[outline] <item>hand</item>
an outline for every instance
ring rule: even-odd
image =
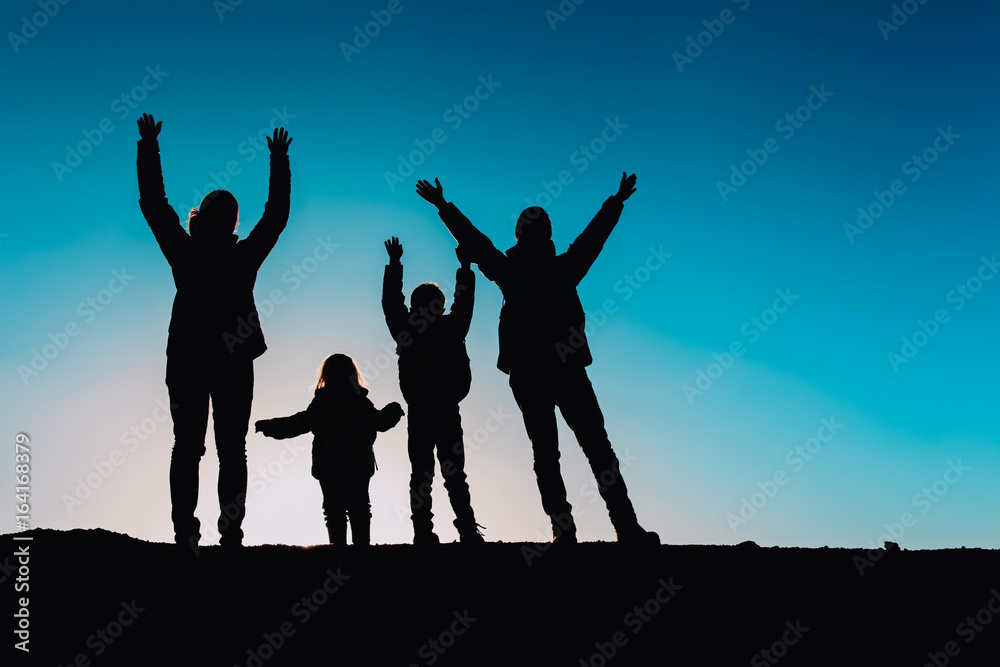
[[[273,138],[266,137],[268,147],[272,155],[287,155],[288,148],[293,139],[288,137],[288,132],[283,128],[275,128]]]
[[[141,139],[148,140],[156,140],[161,129],[162,121],[156,122],[152,115],[144,113],[140,119],[136,119]]]
[[[270,429],[268,424],[268,420],[260,420],[255,423],[255,432],[260,432],[267,437],[271,436],[269,433]]]
[[[405,414],[403,409],[398,402],[392,402],[386,407],[393,408],[392,413],[397,416],[397,420]]]
[[[626,172],[623,172],[619,189],[615,196],[619,201],[623,202],[629,198],[635,191],[636,174],[626,177]]]
[[[403,248],[397,237],[391,237],[391,239],[384,242],[385,247],[391,263],[398,263],[403,253]]]
[[[429,182],[425,180],[418,180],[416,188],[419,195],[440,210],[446,203],[443,194],[443,189],[436,177],[435,182],[435,186],[431,186]]]
[[[467,247],[459,245],[455,250],[458,259],[462,268],[465,269],[470,269],[471,258]]]

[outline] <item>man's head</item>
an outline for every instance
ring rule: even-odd
[[[540,207],[532,206],[521,212],[516,224],[515,233],[518,243],[525,242],[531,243],[549,241],[552,234],[551,222],[545,210]]]
[[[235,198],[230,192],[223,190],[214,190],[204,197],[198,209],[192,209],[189,215],[189,230],[192,235],[204,238],[225,238],[234,233],[238,223],[239,208]]]
[[[439,316],[444,312],[445,298],[444,294],[436,283],[423,283],[414,289],[410,298],[410,305],[411,311],[435,316]]]

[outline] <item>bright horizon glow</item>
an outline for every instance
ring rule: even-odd
[[[269,162],[249,138],[277,122],[289,129],[292,194],[290,223],[258,274],[255,294],[269,350],[255,363],[255,396],[247,447],[250,476],[246,544],[326,542],[318,482],[309,475],[311,435],[280,442],[253,433],[252,421],[295,413],[309,405],[319,363],[336,351],[356,359],[376,407],[403,399],[379,302],[387,237],[402,240],[405,293],[424,281],[439,282],[450,301],[456,266],[453,240],[431,207],[414,193],[417,178],[440,179],[446,195],[502,250],[514,244],[514,217],[529,204],[541,204],[551,217],[557,250],[562,253],[618,186],[622,171],[638,174],[637,188],[597,262],[580,286],[595,361],[589,371],[641,523],[669,543],[868,547],[912,514],[897,541],[903,548],[1000,547],[1000,435],[996,426],[1000,281],[991,280],[999,250],[995,198],[997,56],[993,31],[1000,9],[984,2],[926,3],[891,31],[892,3],[849,2],[816,6],[790,2],[585,3],[552,25],[559,4],[426,6],[408,1],[349,62],[341,46],[388,4],[352,2],[320,7],[294,0],[274,9],[244,2],[219,16],[211,2],[66,4],[24,43],[7,44],[11,123],[2,175],[9,188],[0,243],[4,337],[0,394],[9,442],[20,431],[32,437],[31,526],[62,529],[101,527],[153,541],[172,541],[167,477],[172,439],[164,377],[167,326],[175,288],[166,263],[139,211],[135,169],[136,119],[145,111],[163,122],[160,144],[167,196],[182,220],[207,188],[224,187],[237,197],[244,238],[264,210]],[[468,340],[474,384],[462,407],[472,505],[489,541],[549,540],[521,418],[496,359],[500,291],[477,271],[475,312]],[[371,481],[373,543],[410,542],[405,419],[375,442],[379,469]],[[583,541],[616,537],[581,450],[560,420],[563,473]],[[217,461],[210,429],[197,506],[205,545],[215,543]],[[432,491],[436,530],[445,542],[458,538],[439,473]],[[39,5],[21,0],[5,6],[2,25],[16,34]],[[14,459],[0,456],[0,475],[12,481]],[[745,499],[757,513],[733,527]],[[89,495],[67,508],[81,482]],[[695,54],[680,70],[673,54]],[[859,206],[872,214],[858,229]],[[66,151],[84,145],[78,164]]]

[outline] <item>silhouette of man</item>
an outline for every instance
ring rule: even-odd
[[[461,265],[456,274],[455,295],[450,314],[444,312],[445,296],[436,283],[423,283],[412,291],[408,312],[402,290],[403,274],[401,258],[404,249],[395,236],[384,243],[390,260],[384,271],[382,306],[387,326],[397,345],[400,387],[408,406],[408,453],[411,464],[410,491],[411,517],[414,529],[414,546],[439,544],[439,538],[433,531],[431,492],[434,470],[434,451],[436,447],[445,486],[456,517],[454,524],[463,543],[480,543],[484,541],[474,515],[465,471],[465,457],[459,403],[468,394],[471,383],[470,361],[466,350],[465,339],[471,323],[474,303],[475,276],[462,247],[455,249]]]
[[[618,192],[609,197],[596,215],[565,253],[557,255],[551,237],[551,223],[544,209],[531,206],[522,212],[515,226],[516,245],[503,254],[451,203],[446,202],[440,182],[417,181],[417,193],[437,208],[444,224],[486,277],[498,285],[504,296],[499,325],[499,369],[509,375],[509,384],[520,409],[533,450],[535,474],[544,510],[551,520],[555,543],[576,543],[576,528],[560,468],[555,409],[557,405],[584,451],[621,543],[659,544],[659,536],[640,528],[616,457],[604,427],[604,419],[585,368],[593,362],[585,334],[585,316],[576,288],[602,249],[621,214],[624,202],[635,190],[636,175],[623,175]]]
[[[209,405],[211,401],[219,468],[218,487],[220,543],[225,546],[241,546],[247,484],[246,443],[253,392],[253,360],[267,349],[252,293],[258,270],[287,224],[290,196],[290,173],[287,150],[291,140],[282,127],[266,140],[271,154],[268,198],[263,216],[244,241],[237,241],[238,205],[232,194],[220,189],[207,194],[197,209],[190,211],[187,234],[165,195],[157,140],[162,125],[145,113],[138,122],[137,168],[141,210],[172,270],[177,291],[172,310],[168,336],[166,380],[175,430],[169,477],[175,542],[196,548],[200,535],[200,521],[193,515],[197,504],[200,460],[204,453]]]

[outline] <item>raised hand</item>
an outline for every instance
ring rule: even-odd
[[[288,135],[288,131],[283,128],[276,128],[273,135],[273,139],[270,137],[266,137],[268,147],[272,155],[287,155],[288,148],[292,140]]]
[[[391,239],[384,242],[385,247],[391,263],[398,263],[403,253],[403,248],[397,237],[391,237]]]
[[[151,114],[144,113],[140,119],[136,119],[141,139],[145,139],[156,140],[161,129],[162,121],[156,122]]]
[[[619,189],[615,196],[619,201],[624,202],[635,192],[636,174],[626,177],[626,172],[623,172]]]
[[[443,194],[443,189],[437,178],[435,180],[435,187],[425,180],[417,180],[416,190],[419,195],[440,210],[446,203]]]
[[[469,269],[471,264],[471,258],[469,254],[468,250],[465,246],[459,245],[455,250],[458,259],[462,268],[465,269]]]

